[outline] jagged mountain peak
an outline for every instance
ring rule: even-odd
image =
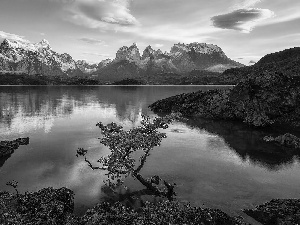
[[[160,58],[162,58],[160,57],[164,54],[163,53],[160,49],[156,50],[153,49],[151,45],[148,45],[143,52],[142,59],[150,58],[152,59],[157,58],[155,59]],[[167,55],[166,53],[165,55]]]
[[[153,49],[150,45],[148,46],[147,46],[143,52],[142,59],[144,59],[148,57],[153,57],[154,52],[155,54],[155,50],[153,50]]]
[[[139,50],[136,44],[137,43],[133,43],[130,47],[124,46],[119,49],[116,54],[116,59],[117,61],[124,60],[135,61],[139,61],[141,58]]]
[[[223,53],[222,49],[218,46],[213,44],[204,43],[192,42],[194,43],[186,44],[182,43],[174,44],[174,45],[171,49],[171,55],[172,53],[181,52],[185,52],[194,51],[198,53],[205,54],[211,54],[215,52],[219,53]]]

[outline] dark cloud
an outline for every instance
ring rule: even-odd
[[[257,61],[251,60],[250,60],[249,64],[255,64],[256,62]]]
[[[249,8],[247,9],[239,9],[229,13],[215,16],[211,18],[212,23],[213,21],[213,26],[224,29],[229,29],[238,30],[244,32],[250,32],[253,28],[258,23],[262,20],[272,17],[274,14],[273,12],[267,9],[259,9]]]
[[[79,38],[79,40],[89,44],[98,45],[102,45],[106,43],[104,41],[93,38]]]

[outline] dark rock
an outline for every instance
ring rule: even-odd
[[[15,224],[19,225],[28,224],[75,224],[78,219],[73,215],[72,215],[74,207],[74,195],[72,191],[66,188],[55,189],[51,188],[45,188],[37,192],[16,195],[6,192],[0,192],[0,224]],[[74,223],[69,222],[73,221]]]
[[[0,192],[0,224],[6,225],[11,224],[21,225],[38,224],[48,224],[59,225],[68,224],[73,225],[116,224],[179,224],[230,225],[246,225],[242,218],[232,217],[218,209],[214,209],[195,207],[175,201],[162,201],[155,203],[144,202],[142,206],[135,210],[125,206],[119,202],[113,203],[103,202],[88,210],[82,218],[78,217],[73,214],[74,204],[74,195],[72,191],[66,188],[55,189],[51,188],[46,188],[37,192],[14,195],[8,192]]]
[[[0,144],[0,157],[8,156],[12,154],[20,145],[28,145],[29,143],[29,137],[25,138],[19,138],[15,140],[11,141],[1,141]]]
[[[111,204],[107,203],[102,203],[87,211],[83,218],[82,222],[89,225],[104,224],[192,224],[196,224],[211,225],[215,224],[222,225],[233,225],[246,224],[241,219],[229,216],[220,210],[196,207],[193,207],[187,204],[183,204],[176,202],[163,201],[155,204],[147,202],[145,204],[138,212],[125,207],[120,203]]]
[[[257,127],[268,126],[272,124],[283,124],[298,127],[300,126],[300,77],[274,72],[264,72],[254,77],[250,77],[243,80],[231,90],[213,90],[205,92],[201,91],[193,93],[179,95],[158,101],[149,106],[153,111],[166,113],[175,112],[179,112],[186,116],[194,116],[207,118],[239,120]]]
[[[298,199],[274,199],[264,204],[258,206],[254,209],[250,209],[244,210],[245,213],[260,222],[265,225],[293,225],[300,224],[300,200]]]
[[[296,136],[289,133],[285,133],[287,134],[281,135],[279,136],[274,138],[269,136],[264,137],[263,140],[267,142],[274,142],[278,143],[283,146],[293,148],[300,149],[300,138],[296,137]]]

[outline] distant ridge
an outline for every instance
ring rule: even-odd
[[[44,39],[37,43],[30,43],[5,39],[0,46],[0,71],[10,71],[16,73],[22,73],[30,75],[40,74],[47,76],[59,76],[68,77],[81,76],[90,77],[108,83],[129,79],[143,80],[147,83],[155,80],[155,83],[161,83],[160,80],[170,80],[174,78],[178,79],[185,76],[194,71],[206,71],[207,75],[220,73],[229,68],[236,68],[243,67],[244,65],[228,58],[219,46],[211,44],[194,42],[189,44],[179,43],[173,45],[169,52],[162,52],[160,49],[154,50],[150,45],[145,48],[142,54],[135,43],[128,47],[124,46],[117,51],[115,59],[107,59],[95,64],[90,64],[84,60],[75,60],[67,53],[61,54],[54,51],[51,47],[49,42]],[[204,72],[198,72],[202,76]]]
[[[228,58],[222,50],[221,48],[216,45],[203,43],[194,42],[189,44],[177,43],[179,44],[174,44],[169,53],[167,52],[163,53],[160,49],[154,50],[150,45],[146,47],[141,57],[139,49],[135,43],[129,47],[124,46],[119,49],[116,54],[116,58],[105,67],[102,68],[93,74],[97,74],[99,79],[114,81],[127,78],[134,79],[146,79],[161,74],[171,73],[180,75],[184,75],[194,70],[203,70],[220,73],[229,68],[243,67],[244,65]]]

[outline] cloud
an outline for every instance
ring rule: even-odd
[[[250,60],[249,64],[255,64],[256,62],[257,61],[251,60]]]
[[[85,52],[81,54],[84,55],[90,55],[104,57],[111,57],[111,55],[109,54],[93,53],[94,52]]]
[[[15,34],[7,33],[3,31],[0,31],[0,38],[4,39],[8,39],[13,41],[17,41],[25,43],[29,43],[31,42],[27,40],[23,37],[25,36],[20,36]]]
[[[113,28],[114,26],[108,26],[110,25],[123,26],[127,26],[138,25],[139,23],[135,17],[131,14],[129,9],[131,0],[76,0],[70,4],[65,8],[67,12],[67,20],[78,25],[84,26],[90,28]]]
[[[163,47],[165,45],[161,44],[154,44],[154,47],[159,48]]]
[[[242,9],[253,7],[253,6],[262,1],[263,0],[236,0],[237,3],[232,7],[233,10]]]
[[[253,28],[263,20],[270,18],[274,16],[274,12],[268,9],[248,8],[246,9],[239,9],[226,14],[218,15],[211,18],[212,23],[213,21],[213,26],[224,29],[231,29],[240,31],[245,33],[249,33]]]
[[[79,40],[89,44],[98,45],[104,45],[105,43],[104,41],[93,38],[79,38]]]
[[[66,4],[73,3],[77,0],[47,0],[51,2],[56,2]]]

